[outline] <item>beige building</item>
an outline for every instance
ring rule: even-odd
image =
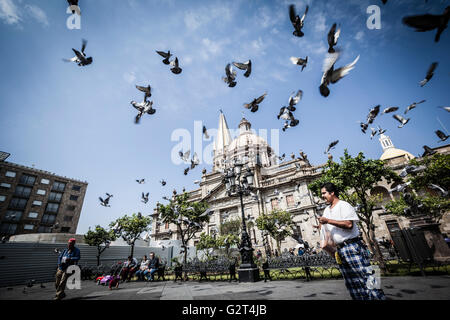
[[[294,157],[278,164],[278,157],[264,139],[258,136],[252,131],[250,122],[243,118],[239,124],[239,136],[232,140],[225,117],[221,112],[219,120],[218,132],[215,143],[212,173],[204,170],[198,189],[188,192],[192,201],[207,201],[213,213],[205,229],[197,234],[204,232],[211,234],[219,231],[219,227],[224,221],[241,218],[241,209],[239,197],[229,197],[224,186],[222,170],[234,159],[238,159],[248,164],[251,170],[255,173],[254,192],[258,197],[250,196],[244,197],[244,211],[247,221],[256,219],[259,215],[267,213],[278,207],[293,214],[297,233],[312,246],[316,246],[319,240],[319,234],[312,225],[317,225],[317,218],[318,210],[316,206],[320,199],[316,197],[308,190],[307,185],[319,177],[324,164],[316,166],[310,164],[307,159]],[[396,149],[388,136],[380,135],[380,141],[383,151],[380,159],[385,161],[387,165],[400,172],[407,162],[415,157],[407,151]],[[389,231],[399,227],[409,227],[409,219],[386,214],[381,205],[374,213],[376,225],[376,237],[380,239],[384,236],[390,238]],[[161,224],[157,221],[158,213],[155,208],[152,237],[153,241],[179,239],[175,225]],[[383,203],[400,195],[388,192],[394,185],[388,186],[384,181],[373,192],[383,194]],[[250,232],[252,242],[254,249],[264,249],[262,234],[255,226]],[[282,244],[282,250],[294,247],[299,243],[289,236]],[[269,237],[268,242],[271,250],[276,249],[276,242]],[[450,146],[435,149],[441,152],[449,152]],[[448,219],[443,225],[445,230],[450,234]],[[195,245],[199,238],[191,240],[190,245]]]
[[[88,183],[72,179],[41,170],[20,165],[5,161],[0,161],[0,237],[8,237],[21,234],[42,233],[68,233],[75,234],[80,216]]]

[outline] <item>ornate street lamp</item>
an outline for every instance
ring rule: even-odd
[[[240,196],[242,222],[241,241],[240,245],[241,263],[238,273],[240,282],[254,282],[259,281],[259,270],[253,260],[253,250],[250,238],[247,231],[246,224],[246,220],[244,212],[243,195],[250,195],[253,187],[254,180],[253,178],[254,174],[247,165],[243,171],[243,164],[235,160],[233,167],[226,169],[223,181],[227,191],[228,196]]]

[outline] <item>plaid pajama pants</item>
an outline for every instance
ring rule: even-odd
[[[382,289],[370,288],[367,287],[368,282],[374,271],[371,267],[369,255],[368,255],[366,246],[360,241],[346,245],[337,251],[343,263],[338,266],[345,280],[345,284],[353,300],[385,300],[386,298]]]

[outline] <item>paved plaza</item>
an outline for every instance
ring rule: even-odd
[[[83,281],[80,290],[66,290],[67,297],[63,300],[212,300],[330,300],[351,300],[342,280],[316,280],[309,282],[303,280],[281,281],[249,283],[225,282],[204,282],[192,281],[175,283],[171,281],[149,283],[145,282],[133,282],[120,284],[119,289],[110,290],[104,286],[98,285],[93,281]],[[385,277],[381,279],[381,285],[388,299],[393,300],[450,300],[450,276],[430,276],[426,277]],[[54,283],[45,283],[42,288],[40,283],[30,288],[24,286],[6,287],[0,288],[0,300],[52,300],[55,294]]]

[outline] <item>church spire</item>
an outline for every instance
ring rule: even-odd
[[[379,140],[383,149],[383,153],[386,149],[395,148],[389,136],[387,136],[383,134],[381,134]]]
[[[228,126],[224,115],[220,109],[220,114],[219,121],[218,130],[215,142],[215,146],[214,151],[215,151],[215,155],[219,153],[223,153],[225,152],[225,148],[230,144],[231,140],[231,135],[230,135]]]

